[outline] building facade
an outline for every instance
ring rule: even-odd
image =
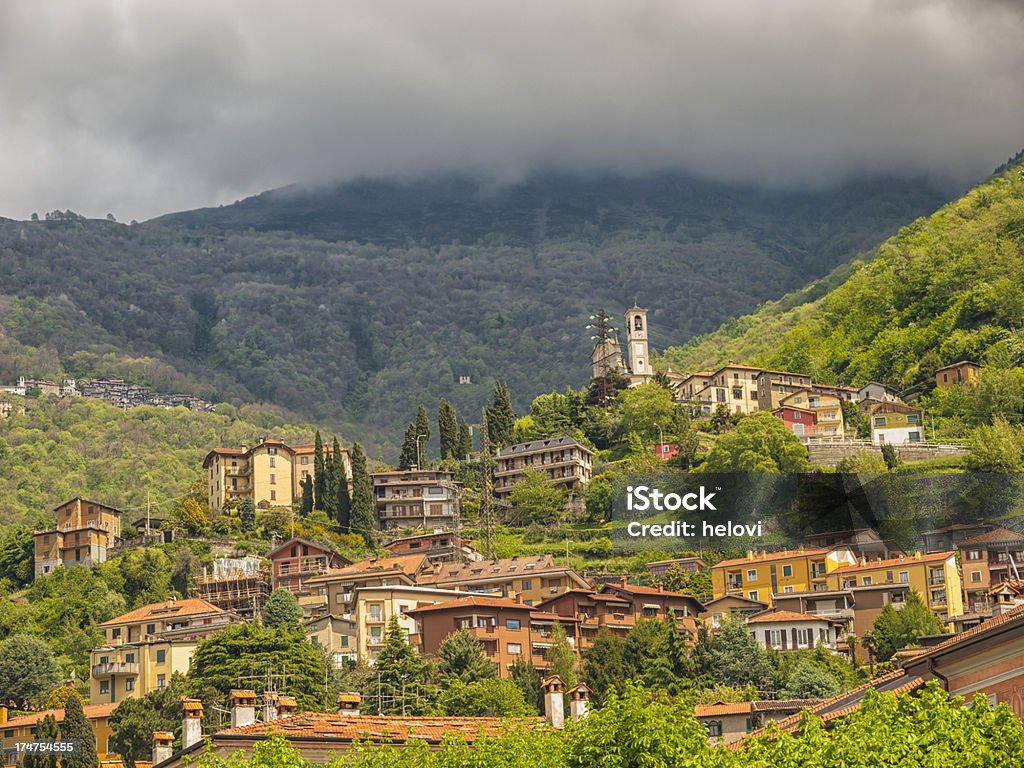
[[[7,718],[7,707],[0,707],[0,747],[3,757],[3,765],[8,766],[20,765],[20,761],[23,755],[17,751],[16,744],[36,741],[36,729],[46,716],[53,716],[59,726],[63,723],[65,709],[53,709]],[[115,753],[110,752],[109,742],[112,732],[108,719],[117,705],[109,703],[104,704],[87,704],[83,706],[83,712],[91,727],[96,738],[97,751],[101,766],[110,765],[121,765],[120,757]]]
[[[745,623],[760,646],[766,649],[773,649],[778,651],[809,650],[821,645],[830,650],[836,650],[840,639],[841,622],[828,619],[820,616],[779,609],[748,618]]]
[[[556,563],[552,555],[535,555],[468,563],[436,563],[416,577],[417,584],[453,589],[498,597],[513,598],[521,601],[525,606],[534,606],[551,597],[573,589],[590,589],[591,585],[577,573],[567,566]]]
[[[909,443],[925,442],[924,417],[924,409],[902,403],[890,402],[881,402],[874,405],[869,412],[869,419],[872,443],[898,445]]]
[[[60,566],[82,565],[87,567],[106,560],[109,551],[121,535],[120,511],[109,506],[79,498],[75,498],[55,508],[56,525],[52,528],[34,531],[34,571],[36,576],[48,574]]]
[[[346,559],[327,546],[296,537],[273,548],[267,556],[271,563],[271,585],[273,590],[285,588],[300,598],[300,604],[304,597],[310,594],[310,589],[306,586],[309,580],[327,573],[332,569],[344,567],[347,563]]]
[[[825,394],[816,392],[811,389],[801,389],[783,398],[780,405],[784,408],[791,407],[798,409],[807,409],[815,414],[814,434],[819,437],[838,438],[843,438],[845,434],[843,403],[841,398],[833,394]]]
[[[788,430],[800,437],[816,435],[816,428],[817,414],[813,411],[806,408],[801,408],[793,406],[780,406],[772,411],[773,415],[780,419]]]
[[[1024,535],[1000,527],[961,541],[959,549],[963,578],[965,609],[967,613],[987,614],[993,609],[989,593],[992,587],[1008,581],[1019,581],[1024,568]]]
[[[775,595],[828,589],[827,575],[842,566],[856,564],[856,558],[848,547],[802,549],[772,553],[748,553],[746,557],[724,560],[711,568],[713,597],[718,598],[728,595],[739,595],[753,601],[767,602],[771,605]]]
[[[935,374],[936,387],[946,389],[958,386],[968,387],[975,385],[982,369],[979,364],[971,361],[961,361],[944,367],[937,370]]]
[[[571,437],[562,436],[523,443],[500,449],[496,455],[496,466],[494,474],[494,496],[500,499],[509,497],[518,482],[525,478],[528,471],[535,470],[542,472],[552,484],[566,489],[577,496],[591,480],[594,452]]]
[[[455,481],[455,472],[441,470],[414,470],[381,472],[372,474],[374,500],[379,527],[383,530],[403,529],[407,528],[429,530],[440,528],[458,528],[460,520],[460,498],[461,484]]]

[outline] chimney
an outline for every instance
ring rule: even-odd
[[[8,720],[8,708],[5,706],[0,706],[0,724],[5,724]]]
[[[628,576],[621,576],[620,579],[620,586],[624,588],[628,586]]]
[[[256,705],[257,697],[255,691],[235,689],[230,692],[229,699],[229,704],[231,711],[231,727],[235,728],[250,725],[256,722]]]
[[[152,765],[156,766],[170,759],[173,753],[173,748],[174,734],[170,732],[156,731],[152,735]]]
[[[922,556],[922,554],[920,550],[915,550],[914,554],[914,558],[920,560]]]
[[[247,453],[250,447],[246,444],[241,444],[241,449],[243,453]]]
[[[570,702],[570,712],[573,722],[578,722],[583,719],[588,715],[591,690],[584,682],[580,682],[568,691]]]
[[[187,749],[202,740],[202,728],[203,706],[199,699],[190,698],[183,699],[183,708],[184,712],[182,738],[182,748]]]
[[[286,717],[295,713],[297,709],[297,703],[294,697],[286,695],[280,695],[277,700],[278,718]]]
[[[746,556],[748,560],[753,560],[754,558],[754,554],[753,550],[748,550]]]
[[[659,593],[664,592],[664,586],[663,581],[658,580],[657,585],[657,589]]]
[[[564,728],[564,684],[559,676],[555,675],[544,680],[542,686],[544,701],[545,719],[551,727],[559,730]]]
[[[263,719],[264,722],[270,722],[278,719],[277,698],[277,694],[267,690],[264,694]]]
[[[360,692],[346,691],[338,693],[338,709],[340,715],[356,717],[360,715],[361,696]]]

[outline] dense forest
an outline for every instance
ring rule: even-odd
[[[178,215],[162,222],[125,225],[56,212],[33,222],[0,221],[1,344],[12,352],[0,359],[0,374],[106,376],[116,356],[138,375],[172,379],[178,389],[229,402],[268,402],[342,430],[390,456],[396,453],[402,422],[418,403],[449,399],[472,420],[498,380],[506,380],[520,409],[540,392],[585,384],[589,377],[588,315],[600,306],[616,314],[638,297],[651,311],[652,344],[661,348],[710,331],[727,319],[821,277],[941,202],[942,193],[927,182],[864,181],[817,192],[763,192],[668,175],[645,179],[542,177],[492,190],[462,179],[403,184],[360,182],[329,190],[285,190],[219,209]]]
[[[733,359],[780,369],[810,372],[816,380],[859,385],[875,379],[906,390],[931,391],[937,368],[963,359],[974,360],[995,370],[1015,371],[1024,363],[1024,171],[1018,165],[977,187],[929,217],[913,222],[880,246],[874,259],[861,261],[804,290],[767,304],[754,313],[728,322],[718,330],[686,345],[665,350],[664,359],[681,370],[693,370]]]

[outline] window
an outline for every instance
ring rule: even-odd
[[[157,650],[156,655],[156,663],[160,664],[165,663],[166,659],[166,651],[162,649],[161,650]]]
[[[349,636],[345,635],[344,634],[341,638],[341,646],[346,649],[349,645]]]
[[[756,581],[758,577],[757,576],[757,572],[755,569],[747,570],[747,581]]]
[[[520,643],[507,643],[507,652],[511,655],[521,655],[522,651],[522,647]]]
[[[793,573],[793,569],[792,565],[783,565],[782,570],[782,575],[785,577],[792,577]]]
[[[971,583],[978,583],[982,581],[982,575],[980,571],[971,571]]]
[[[873,577],[869,575],[862,577],[862,586],[870,586],[873,582]]]
[[[119,628],[116,628],[112,629],[111,634],[112,639],[117,639],[121,637],[121,629]]]
[[[157,677],[157,688],[162,689],[166,687],[166,676],[163,674],[159,674]]]
[[[759,595],[758,591],[754,590],[756,591],[751,591],[748,593],[748,597],[750,600],[757,601],[759,600],[758,593]]]
[[[643,607],[643,616],[647,618],[655,617],[657,614],[657,609],[650,607]]]
[[[909,571],[900,571],[899,574],[899,582],[903,584],[909,583]]]
[[[312,645],[317,646],[319,645],[319,640],[318,636],[314,635],[310,636],[310,641]]]
[[[126,653],[124,659],[125,657],[125,662],[131,664],[131,663],[135,663],[135,654],[133,653]]]
[[[773,647],[781,647],[782,645],[784,630],[778,629],[771,629],[766,632],[766,636],[768,644]]]
[[[272,469],[276,467],[276,458],[274,455],[270,455],[269,460],[269,465]]]
[[[794,592],[794,588],[791,584],[790,586],[785,586],[783,590],[784,593],[792,593]]]
[[[920,418],[918,414],[907,414],[907,421],[908,425],[916,425],[920,424]]]
[[[110,690],[110,680],[100,680],[100,693],[104,695],[109,694]]]
[[[511,630],[521,630],[521,619],[505,619],[505,625],[506,629]]]
[[[302,456],[300,460],[300,464],[303,465],[308,465],[309,457],[307,456]]]
[[[156,633],[156,625],[154,624],[147,624],[146,629],[146,634],[152,635]]]
[[[270,493],[270,500],[274,501],[275,499],[276,501],[276,490],[271,490]]]
[[[532,580],[527,580],[525,579],[521,581],[522,586],[522,590],[524,591],[532,589]]]
[[[884,427],[886,424],[886,417],[875,417],[874,422],[874,426],[879,427]]]
[[[968,560],[981,560],[981,550],[970,550],[968,553]]]
[[[130,692],[134,691],[135,686],[135,682],[133,678],[129,678],[125,680],[125,691]]]
[[[276,483],[276,474],[272,473],[270,475],[270,479],[269,481],[271,485],[275,485]]]
[[[811,631],[806,628],[800,628],[796,630],[797,645],[809,646],[811,643]]]
[[[375,626],[372,627],[370,632],[371,640],[375,642],[381,640],[382,636],[382,627]]]
[[[382,615],[382,604],[369,604],[370,620],[377,622],[381,621]]]
[[[722,736],[722,721],[708,721],[706,724],[708,736],[713,738]]]
[[[276,448],[274,447],[269,447],[268,449],[268,453],[271,457],[272,456],[276,455]]]

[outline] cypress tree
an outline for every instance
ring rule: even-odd
[[[457,458],[461,460],[473,452],[474,445],[469,423],[466,419],[462,419],[459,430]]]
[[[372,533],[374,526],[375,513],[372,486],[372,481],[368,472],[365,452],[359,443],[354,443],[351,451],[352,479],[353,486],[350,519],[350,526],[353,533],[361,534],[368,545],[372,545]]]
[[[98,768],[98,759],[96,738],[93,730],[89,722],[86,718],[79,697],[71,696],[65,706],[65,712],[63,721],[61,725],[61,740],[78,742],[78,751],[73,754],[61,756],[61,768]]]
[[[334,505],[335,517],[341,530],[348,530],[350,526],[351,500],[349,485],[349,480],[342,449],[336,437],[333,446],[334,475],[336,479],[336,500]]]
[[[314,500],[313,477],[308,474],[303,477],[301,485],[302,491],[300,506],[300,516],[305,517],[311,513],[314,507]]]
[[[424,405],[420,405],[417,414],[414,424],[415,428],[415,438],[420,441],[418,448],[417,464],[424,469],[429,463],[427,456],[427,445],[432,435],[429,416]]]
[[[418,465],[418,458],[417,433],[416,424],[412,423],[406,429],[399,461],[399,470],[408,470]]]
[[[338,482],[336,461],[333,452],[324,456],[325,474],[324,501],[322,508],[325,513],[332,519],[336,519],[338,494]],[[338,443],[336,437],[334,443]]]
[[[512,438],[515,420],[515,416],[508,387],[504,384],[498,383],[495,387],[492,401],[487,404],[487,418],[489,438],[494,447],[499,448],[506,447],[512,444]]]
[[[326,474],[322,439],[319,430],[315,432],[314,454],[314,508],[322,511],[325,507],[326,497],[326,485],[327,479]]]
[[[442,460],[458,458],[459,452],[459,431],[456,410],[450,401],[442,399],[439,404],[438,413],[438,421],[440,449]]]
[[[53,715],[46,715],[37,728],[33,740],[43,742],[53,742],[59,740],[59,732],[57,723]],[[23,764],[24,768],[57,768],[57,756],[53,753],[25,753]],[[76,695],[69,698],[77,698]]]
[[[256,528],[256,508],[251,496],[248,496],[242,500],[239,508],[242,530],[246,532],[253,532]]]

